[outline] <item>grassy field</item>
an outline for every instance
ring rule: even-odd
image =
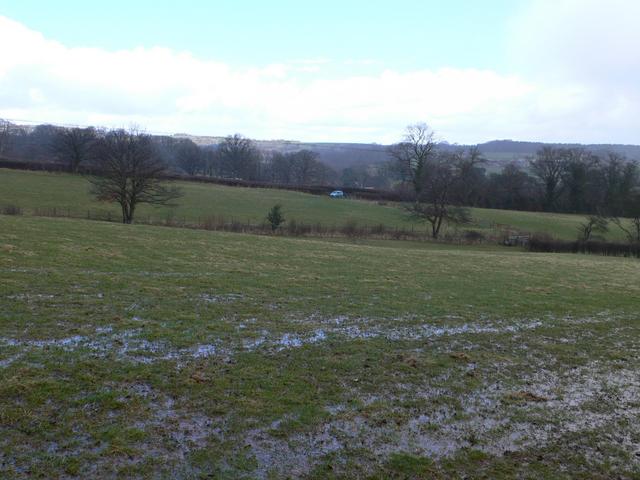
[[[286,218],[312,224],[319,223],[329,226],[342,225],[351,220],[370,226],[381,224],[391,227],[426,229],[425,225],[412,222],[401,208],[395,204],[382,205],[372,202],[353,200],[333,200],[327,197],[273,189],[252,189],[186,182],[179,182],[185,194],[177,207],[153,207],[142,205],[137,214],[139,220],[156,222],[171,218],[193,222],[201,221],[210,216],[222,216],[229,220],[257,223],[263,222],[270,207],[278,203],[282,205]],[[27,214],[39,209],[50,209],[54,207],[60,212],[85,217],[87,212],[110,212],[116,220],[119,215],[118,206],[97,202],[90,196],[86,179],[73,175],[0,169],[0,207],[11,204],[19,205]],[[473,228],[496,235],[507,226],[523,232],[541,232],[565,239],[576,239],[577,230],[584,217],[575,215],[506,211],[502,210],[472,209],[473,223],[466,228]],[[613,226],[609,239],[623,240],[623,234]]]
[[[246,235],[74,220],[0,216],[0,478],[439,478],[640,478],[640,391],[639,322],[640,268],[637,260],[574,255],[545,255],[487,246],[465,248],[404,242],[352,243]]]

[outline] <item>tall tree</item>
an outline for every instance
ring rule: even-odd
[[[613,223],[619,227],[625,234],[630,243],[640,243],[640,185],[631,191],[625,202],[623,214],[628,219],[613,218]]]
[[[253,141],[239,134],[234,134],[225,138],[220,144],[218,148],[218,155],[223,176],[233,178],[240,178],[246,180],[255,180],[258,178],[261,156],[260,152]]]
[[[67,164],[72,172],[77,172],[80,165],[90,159],[92,148],[96,140],[96,130],[90,127],[88,128],[64,128],[59,130],[54,137],[51,147],[54,154],[59,160]]]
[[[181,139],[175,147],[175,153],[177,165],[189,175],[195,175],[204,169],[204,156],[201,148],[189,139]]]
[[[12,124],[8,121],[0,119],[0,156],[4,155],[8,151],[12,137]]]
[[[566,195],[566,205],[565,209],[572,213],[584,213],[589,211],[593,211],[597,207],[594,203],[596,195],[594,190],[596,177],[594,173],[598,168],[599,161],[598,157],[587,151],[581,148],[571,148],[563,150],[564,164],[562,175],[562,181]]]
[[[38,125],[29,132],[26,139],[27,141],[23,154],[27,158],[32,161],[36,160],[41,161],[51,161],[51,148],[57,136],[63,128],[48,124],[41,124],[43,125]]]
[[[287,154],[279,152],[274,152],[269,159],[269,173],[268,180],[276,184],[289,185],[293,184],[293,173],[291,162],[291,154]]]
[[[291,166],[298,185],[308,185],[314,182],[317,178],[320,171],[320,166],[317,160],[318,154],[309,150],[301,150],[294,153],[291,157]]]
[[[558,201],[563,188],[562,179],[565,172],[567,160],[564,149],[549,147],[545,147],[537,152],[535,159],[530,161],[530,166],[532,171],[542,184],[543,192],[543,208],[547,211],[555,211],[558,205]]]
[[[485,179],[485,169],[480,167],[486,160],[477,146],[473,146],[461,155],[458,155],[457,167],[458,173],[454,196],[459,204],[467,206],[475,206],[479,200]]]
[[[520,169],[515,163],[510,163],[505,166],[501,172],[492,174],[489,179],[486,194],[485,203],[486,207],[513,210],[524,210],[533,209],[535,205],[535,183],[533,178],[525,172]]]
[[[127,224],[133,221],[135,211],[138,205],[144,203],[158,205],[164,205],[181,196],[180,190],[172,186],[167,186],[166,181],[160,177],[166,172],[166,166],[155,153],[150,137],[143,133],[135,131],[115,130],[106,133],[96,144],[95,160],[100,174],[89,179],[92,185],[92,192],[99,200],[119,203],[122,213],[122,222]]]
[[[428,166],[429,161],[435,153],[435,149],[434,132],[430,129],[426,123],[418,123],[407,127],[402,141],[390,147],[389,152],[396,161],[404,181],[410,182],[412,187],[415,198],[419,198],[424,187],[424,179]]]
[[[604,187],[601,209],[611,216],[617,217],[623,215],[626,205],[627,200],[632,196],[632,191],[637,182],[638,176],[637,163],[629,161],[623,156],[613,152],[609,152],[607,161],[602,167],[601,175]]]
[[[273,153],[263,168],[263,179],[279,184],[290,185],[324,185],[332,181],[337,177],[336,172],[326,165],[318,160],[318,153],[308,150],[299,150],[301,151],[284,153],[278,152]]]

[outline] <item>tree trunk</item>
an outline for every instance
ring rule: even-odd
[[[121,204],[122,214],[122,223],[125,224],[130,224],[132,223],[133,215],[133,208],[129,205],[127,203],[123,203]]]

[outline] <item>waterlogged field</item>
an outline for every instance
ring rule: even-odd
[[[0,478],[382,478],[640,478],[640,392],[639,321],[640,270],[638,260],[589,256],[531,254],[510,249],[466,248],[404,243],[354,244],[231,234],[75,220],[0,216]]]
[[[192,182],[177,182],[185,194],[174,207],[159,207],[140,205],[136,215],[139,222],[155,223],[171,220],[195,223],[204,221],[209,217],[223,217],[228,221],[250,222],[256,224],[264,222],[268,211],[274,204],[281,204],[286,219],[309,224],[319,223],[325,226],[340,226],[352,221],[368,226],[384,225],[390,228],[402,228],[428,231],[427,225],[410,219],[400,206],[392,203],[381,205],[374,202],[349,199],[337,200],[326,197],[284,190],[230,187]],[[89,182],[83,176],[55,173],[35,172],[0,169],[0,208],[9,205],[16,205],[28,214],[39,211],[50,212],[54,207],[58,214],[82,217],[110,214],[115,221],[120,215],[117,205],[97,202],[89,195]],[[502,231],[509,228],[519,231],[533,233],[540,232],[570,240],[576,240],[580,224],[586,220],[583,216],[577,215],[483,209],[471,209],[472,223],[458,229],[475,229],[490,235],[500,236]],[[612,240],[623,241],[625,237],[622,231],[613,226],[606,237]]]

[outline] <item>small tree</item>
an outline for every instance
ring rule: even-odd
[[[439,237],[442,225],[445,221],[455,225],[470,223],[471,217],[467,208],[444,205],[436,203],[432,204],[414,203],[406,207],[411,216],[417,219],[426,220],[431,226],[431,235],[435,240]]]
[[[122,222],[127,224],[133,221],[134,213],[137,206],[142,203],[161,205],[166,205],[182,195],[178,188],[165,185],[167,181],[160,178],[166,171],[165,164],[161,161],[154,151],[150,136],[136,131],[120,130],[108,131],[97,143],[95,157],[99,175],[91,178],[92,192],[99,200],[118,203],[121,207],[122,213]]]
[[[422,179],[422,186],[420,196],[406,208],[414,218],[425,220],[431,225],[431,234],[434,239],[439,237],[444,222],[455,224],[464,224],[470,221],[469,210],[455,204],[454,187],[457,183],[459,178],[459,163],[463,153],[438,152],[426,163]]]
[[[276,231],[285,221],[285,219],[282,213],[281,205],[277,204],[272,207],[267,216],[267,220],[271,227],[272,231]]]

